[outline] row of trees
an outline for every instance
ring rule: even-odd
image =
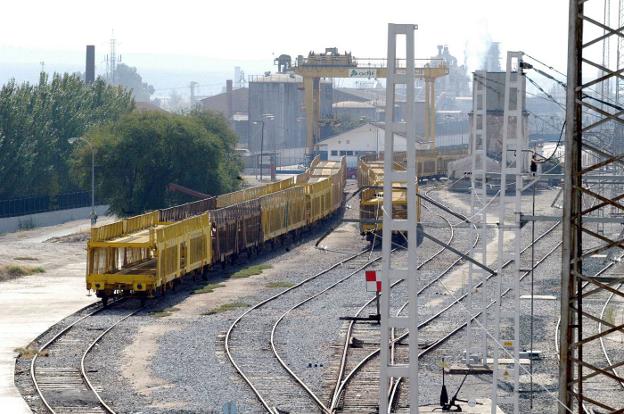
[[[92,85],[86,85],[78,75],[53,75],[50,80],[47,74],[41,73],[39,84],[33,85],[28,83],[18,84],[12,80],[0,88],[0,200],[35,195],[54,195],[59,193],[79,190],[75,180],[71,179],[68,162],[73,148],[68,142],[69,138],[83,135],[91,127],[116,120],[133,109],[133,101],[130,93],[121,88],[107,85],[103,80],[99,79]]]
[[[0,89],[0,200],[29,196],[43,196],[90,189],[91,151],[81,140],[73,145],[68,142],[69,138],[82,136],[89,140],[96,150],[96,198],[110,204],[113,212],[120,215],[138,214],[146,210],[160,208],[189,200],[181,195],[168,193],[166,187],[168,183],[177,183],[208,194],[217,194],[238,189],[240,181],[241,164],[234,150],[237,137],[223,117],[214,113],[194,112],[187,114],[172,114],[154,111],[141,113],[135,111],[131,91],[119,86],[111,86],[101,79],[90,85],[85,84],[78,75],[53,75],[50,80],[43,72],[37,85],[9,82]]]
[[[112,212],[122,216],[127,216],[188,201],[188,196],[167,192],[166,187],[168,183],[176,183],[204,193],[214,195],[235,190],[239,188],[241,164],[234,150],[237,138],[221,115],[203,112],[195,112],[184,115],[150,111],[142,113],[133,113],[123,117],[120,121],[92,129],[86,137],[96,149],[96,194],[104,194]],[[74,172],[86,187],[90,181],[91,149],[85,145],[76,149],[73,160]]]

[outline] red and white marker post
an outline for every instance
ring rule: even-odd
[[[377,317],[380,317],[380,302],[379,297],[382,290],[382,283],[380,279],[380,275],[377,271],[373,270],[365,270],[366,290],[368,292],[375,292],[376,297]]]

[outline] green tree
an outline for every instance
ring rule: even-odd
[[[150,97],[155,91],[154,87],[146,82],[144,82],[141,76],[138,72],[136,68],[121,63],[116,66],[115,77],[115,82],[130,91],[131,91],[136,102],[150,102]]]
[[[218,118],[202,117],[194,115],[182,115],[153,112],[135,113],[123,117],[117,122],[94,128],[86,136],[96,148],[96,163],[99,167],[96,178],[96,192],[105,199],[114,213],[123,216],[138,214],[145,211],[161,208],[188,200],[183,196],[166,192],[166,185],[173,182],[212,195],[219,194],[237,189],[240,164],[233,153],[233,148],[225,143],[230,141],[233,133],[225,123],[219,123]],[[90,151],[86,145],[76,148],[74,160],[75,173],[80,174],[85,184],[89,179]]]
[[[34,195],[54,195],[60,192],[75,191],[80,190],[76,182],[70,179],[68,160],[72,150],[68,138],[82,135],[89,127],[116,119],[132,110],[133,102],[130,94],[119,87],[109,86],[100,78],[91,85],[85,84],[78,75],[54,74],[50,80],[47,74],[41,73],[39,84],[33,85],[28,83],[18,84],[13,80],[2,86],[0,90],[0,199],[4,199]]]
[[[221,113],[210,111],[196,109],[191,112],[191,117],[195,118],[209,133],[219,140],[223,149],[224,161],[221,167],[223,170],[221,174],[225,187],[230,188],[237,188],[240,184],[240,173],[243,169],[243,165],[239,155],[235,151],[236,145],[239,139],[235,132],[231,129],[227,120]]]

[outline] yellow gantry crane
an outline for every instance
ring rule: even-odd
[[[307,58],[299,56],[293,69],[295,73],[303,77],[304,91],[304,103],[306,114],[307,129],[306,152],[311,155],[320,136],[320,78],[386,78],[388,72],[386,59],[357,59],[349,53],[339,54],[337,48],[327,48],[324,53],[317,54],[310,52]],[[416,78],[425,80],[425,142],[432,142],[432,149],[435,149],[435,80],[449,73],[445,60],[428,60],[424,66],[416,68]],[[405,60],[398,62],[397,67],[405,67]]]

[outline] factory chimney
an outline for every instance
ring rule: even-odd
[[[86,84],[92,84],[95,79],[95,45],[86,45],[86,58],[85,79]]]
[[[226,88],[227,110],[227,118],[230,122],[231,121],[233,116],[233,82],[232,80],[226,80]]]

